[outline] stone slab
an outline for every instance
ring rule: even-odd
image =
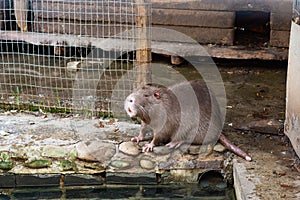
[[[140,184],[153,185],[157,184],[157,178],[155,173],[145,174],[141,174],[123,173],[112,173],[108,172],[110,173],[106,173],[106,183],[109,184],[134,184],[132,185]]]
[[[289,31],[290,31],[291,28],[292,12],[283,13],[281,12],[272,12],[270,15],[270,26],[271,30]]]
[[[221,12],[211,11],[186,10],[170,9],[152,9],[152,25],[168,25],[189,26],[204,27],[227,28],[233,28],[235,19],[235,12],[225,12],[219,11]]]
[[[25,187],[42,186],[46,187],[53,186],[59,186],[61,176],[58,174],[44,174],[34,175],[30,174],[26,175],[25,174],[23,175],[16,175],[16,186],[19,187]]]
[[[74,186],[91,185],[101,185],[104,183],[103,180],[103,176],[99,174],[100,175],[96,175],[80,174],[66,174],[64,177],[64,185],[67,186]]]
[[[14,188],[16,185],[16,178],[14,174],[0,174],[0,188]]]
[[[236,160],[234,160],[233,162],[233,166],[234,186],[237,200],[243,200],[254,199],[258,200],[260,198],[255,195],[255,183],[251,181],[251,177],[248,173],[243,163],[240,163]]]
[[[270,44],[271,46],[280,47],[289,47],[289,43],[290,33],[289,31],[283,31],[271,30],[270,35]]]

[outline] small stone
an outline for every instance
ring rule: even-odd
[[[42,156],[47,157],[57,158],[61,158],[65,157],[68,153],[68,150],[62,147],[56,146],[47,146],[43,148]]]
[[[121,169],[122,168],[126,168],[130,166],[130,163],[129,163],[125,161],[117,160],[115,160],[111,162],[111,166]]]
[[[85,141],[81,142],[76,145],[77,157],[80,159],[90,161],[97,161],[102,162],[110,160],[114,155],[115,155],[116,151],[115,145],[111,143],[107,143],[98,141]]]
[[[149,160],[143,159],[141,160],[140,161],[140,166],[145,169],[149,169],[149,170],[154,168],[155,167],[154,162],[153,162]]]
[[[8,136],[11,135],[7,132],[3,130],[0,130],[0,135],[3,136]]]
[[[141,153],[140,149],[138,147],[135,143],[131,142],[124,142],[119,145],[119,150],[124,153],[128,155],[136,156],[137,155]]]
[[[222,144],[218,143],[214,146],[213,150],[217,152],[221,152],[220,153],[225,151],[226,149]]]

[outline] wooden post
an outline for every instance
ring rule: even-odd
[[[150,25],[150,21],[149,17],[150,11],[149,5],[146,0],[136,0],[136,55],[136,61],[137,77],[136,82],[137,87],[139,87],[151,82],[151,68],[150,70],[151,62],[151,46],[150,29],[149,31]]]
[[[14,0],[14,12],[16,20],[18,27],[22,30],[20,31],[26,32],[27,30],[27,20],[28,6],[29,0]]]

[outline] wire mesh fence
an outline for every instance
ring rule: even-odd
[[[83,113],[90,116],[114,112],[121,115],[123,106],[124,97],[135,87],[137,82],[136,67],[149,62],[150,56],[138,56],[142,50],[138,48],[145,48],[149,53],[150,24],[151,6],[150,1],[142,0],[0,0],[0,52],[0,103],[5,106],[50,109]],[[147,73],[141,76],[147,77]],[[143,22],[138,21],[147,19]]]
[[[294,17],[299,17],[300,15],[300,1],[298,0],[294,0],[293,3],[293,11]]]

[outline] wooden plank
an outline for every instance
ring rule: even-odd
[[[270,15],[270,26],[272,30],[278,30],[285,31],[289,31],[291,27],[292,13],[292,12],[285,13],[279,12],[272,12]]]
[[[216,44],[221,44],[232,45],[234,40],[234,28],[230,29],[210,28],[195,27],[177,26],[165,26],[157,25],[153,27],[157,27],[171,29],[177,31],[186,35],[190,37],[196,41],[203,44],[211,43]],[[152,39],[156,40],[156,38],[164,38],[167,40],[165,41],[174,42],[186,42],[184,41],[178,41],[178,37],[172,38],[172,36],[169,36],[157,35],[152,37],[154,38]]]
[[[67,22],[57,20],[53,20],[45,21],[40,20],[35,22],[34,31],[36,32],[40,32],[54,34],[68,34],[86,36],[103,38],[104,37],[118,37],[117,35],[125,31],[131,30],[134,29],[134,25],[129,25],[125,26],[121,24],[105,24],[89,22],[79,24],[77,21],[65,23]]]
[[[84,4],[80,1],[76,2],[60,1],[33,1],[33,10],[35,14],[35,19],[63,19],[75,21],[89,21],[96,22],[94,21],[109,22],[119,22],[133,24],[135,23],[135,9],[133,4],[127,3],[112,3],[112,1],[103,2],[95,1],[86,1]]]
[[[290,31],[283,31],[271,30],[270,35],[270,44],[271,46],[280,47],[289,47],[289,41],[290,35]]]
[[[274,60],[287,60],[288,54],[288,48],[267,48],[258,50],[256,49],[252,50],[247,47],[234,46],[200,45],[204,48],[199,48],[199,45],[194,43],[181,43],[179,46],[176,42],[152,41],[151,44],[151,48],[153,53],[169,55],[172,55],[173,50],[177,50],[174,54],[182,57],[191,56],[209,56],[217,58],[242,59],[251,59]],[[82,46],[100,48],[106,51],[133,51],[132,41],[128,40],[123,40],[115,38],[106,38],[108,39],[101,38],[85,37],[81,36],[79,39],[77,35],[69,35],[66,38],[64,35],[35,33],[29,32],[3,31],[0,34],[0,40],[19,41],[24,41],[36,45],[49,45],[54,46],[59,43],[62,44],[65,42],[71,46]]]
[[[267,11],[265,12],[278,11],[279,9],[283,12],[292,10],[292,6],[293,0],[252,0],[248,1],[234,0],[181,0],[152,0],[153,8],[181,9],[190,10],[209,10],[214,11],[212,10],[219,11]]]
[[[235,16],[235,12],[225,12],[207,11],[189,10],[167,9],[153,9],[152,12],[152,22],[153,24],[162,25],[173,25],[190,26],[209,27],[230,28],[234,27]]]

